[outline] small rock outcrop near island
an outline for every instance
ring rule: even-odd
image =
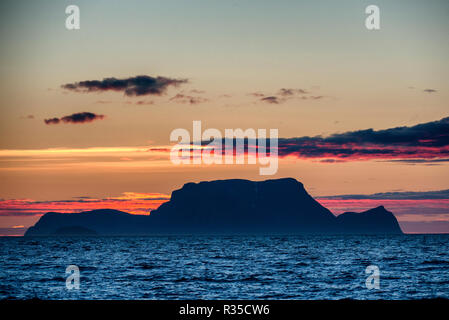
[[[311,197],[300,182],[290,178],[262,181],[252,181],[239,179],[225,180],[185,184],[181,189],[173,191],[170,200],[148,215],[134,215],[115,210],[104,209],[78,213],[65,214],[52,212],[46,214],[32,227],[27,230],[25,236],[52,236],[72,234],[79,230],[89,234],[110,235],[194,234],[297,234],[310,233],[399,234],[403,233],[394,215],[383,207],[379,207],[360,213],[347,212],[337,217]]]
[[[337,217],[337,221],[340,232],[347,233],[371,234],[386,233],[393,234],[402,233],[399,224],[393,214],[382,206],[380,206],[360,213],[352,212],[347,212],[342,214]]]

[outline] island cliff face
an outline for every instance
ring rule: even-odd
[[[160,229],[177,231],[188,230],[195,232],[203,231],[240,233],[245,232],[293,233],[298,232],[323,232],[330,231],[335,224],[335,216],[327,209],[322,206],[307,193],[301,183],[293,179],[280,179],[257,182],[245,180],[224,180],[185,184],[182,189],[173,192],[170,201],[161,205],[158,209],[151,212],[154,222]],[[173,224],[179,221],[183,224]]]
[[[151,212],[149,216],[127,214],[121,211],[105,209],[80,213],[64,214],[51,212],[46,214],[32,227],[28,229],[25,236],[62,235],[61,230],[90,230],[86,234],[113,235],[189,234],[225,234],[246,233],[283,234],[320,233],[379,233],[398,234],[402,233],[396,219],[392,213],[380,207],[360,213],[345,213],[337,217],[311,197],[306,191],[301,183],[291,178],[256,182],[237,179],[184,184],[182,188],[173,192],[170,200]]]

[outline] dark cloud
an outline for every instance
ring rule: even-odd
[[[65,116],[61,118],[57,118],[45,119],[44,121],[47,125],[52,124],[58,124],[62,122],[67,123],[79,124],[91,122],[95,120],[99,120],[104,119],[105,115],[98,115],[93,113],[87,112],[83,112],[79,113],[75,113],[71,115]]]
[[[278,138],[278,156],[283,157],[291,156],[300,159],[315,159],[328,163],[347,161],[376,160],[396,161],[400,160],[421,162],[421,160],[440,162],[446,161],[449,157],[449,117],[437,121],[429,122],[408,127],[404,126],[381,130],[368,129],[335,134],[326,137],[320,136],[307,136],[291,138]],[[245,141],[245,150],[256,148],[257,141]],[[203,144],[207,145],[209,141],[203,141]]]
[[[259,99],[264,102],[266,102],[272,104],[278,104],[282,101],[276,96],[269,96]]]
[[[292,155],[301,158],[324,158],[348,160],[353,159],[428,159],[449,158],[449,117],[440,120],[416,125],[409,127],[399,127],[377,131],[372,129],[353,131],[332,135],[327,137],[317,136],[311,137],[283,138],[279,139],[279,155],[284,156]]]
[[[24,119],[30,120],[35,119],[34,115],[29,115],[25,116],[22,116],[19,118]]]
[[[60,119],[58,118],[51,118],[49,119],[45,119],[44,121],[47,125],[52,124],[58,124],[60,123]]]
[[[442,163],[449,162],[449,158],[443,159],[445,158],[441,159],[406,159],[390,160],[387,162],[397,162],[409,164],[437,164]]]
[[[132,77],[123,79],[111,78],[105,78],[102,80],[90,80],[73,83],[65,84],[60,87],[69,90],[85,92],[121,91],[123,91],[125,95],[130,96],[155,95],[160,95],[164,93],[170,85],[175,87],[188,81],[187,79],[176,79],[158,76],[159,77],[154,77],[143,75]]]
[[[438,91],[434,89],[433,89],[424,89],[423,91],[427,93],[434,93]]]
[[[80,112],[82,113],[77,113],[67,116],[62,117],[61,120],[66,123],[82,123],[91,122],[95,120],[99,120],[104,119],[104,115],[98,115],[93,113],[87,112]]]
[[[381,130],[366,129],[366,130],[351,131],[339,134],[335,134],[323,139],[327,142],[338,144],[353,143],[367,143],[384,145],[397,144],[395,145],[417,146],[415,145],[432,147],[439,146],[447,146],[449,143],[449,116],[440,120],[419,124],[410,127],[404,126]]]

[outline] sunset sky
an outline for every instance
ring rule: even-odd
[[[115,208],[132,213],[145,214],[170,198],[171,191],[190,181],[238,178],[257,180],[292,177],[302,182],[308,192],[334,213],[365,210],[381,204],[395,214],[405,232],[449,232],[449,41],[449,2],[445,0],[415,1],[323,1],[248,1],[182,0],[174,1],[15,1],[0,2],[0,98],[2,114],[0,125],[0,235],[20,235],[47,211],[71,212],[103,208]],[[259,176],[259,165],[173,165],[169,159],[170,134],[176,127],[191,131],[193,120],[201,120],[204,129],[215,128],[223,132],[228,128],[279,129],[279,169],[274,176]],[[380,30],[366,30],[365,9],[370,3],[380,7]],[[81,30],[67,30],[65,8],[71,4],[79,5]]]

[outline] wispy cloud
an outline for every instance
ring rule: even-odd
[[[329,199],[350,200],[360,200],[364,199],[379,200],[412,200],[435,199],[449,199],[449,188],[444,190],[430,191],[420,191],[416,192],[410,191],[402,191],[388,192],[369,194],[351,194],[322,197],[321,198]]]
[[[253,93],[249,93],[248,95],[256,97],[264,97],[265,95],[265,94],[258,92],[251,92]]]
[[[0,228],[0,236],[23,236],[23,235],[27,229],[28,228],[23,227],[19,228],[16,226],[14,226],[9,228],[1,227]]]
[[[148,152],[149,146],[132,147],[128,146],[120,147],[65,148],[35,149],[0,150],[0,171],[5,170],[35,170],[39,171],[44,170],[72,170],[78,168],[93,170],[96,168],[127,168],[127,170],[138,170],[138,168],[148,168],[172,167],[168,152],[162,151],[169,147],[161,145],[153,147],[161,149]]]
[[[288,96],[301,95],[308,94],[308,91],[303,89],[282,88],[281,88],[278,93],[278,95],[284,96]]]
[[[181,92],[170,98],[170,101],[186,104],[198,104],[203,103],[208,101],[208,99],[202,97],[198,97],[189,95],[182,94]]]
[[[197,94],[203,94],[206,92],[203,90],[193,89],[189,91],[192,93]]]
[[[30,114],[30,115],[25,116],[21,116],[20,119],[24,119],[29,120],[35,119],[35,116]]]
[[[0,200],[0,216],[30,216],[41,215],[47,212],[57,212],[66,213],[79,212],[105,208],[120,210],[134,214],[149,214],[151,210],[155,209],[170,199],[169,195],[158,193],[144,193],[126,192],[121,195],[116,197],[96,198],[85,197],[67,200],[51,201],[37,201],[30,199],[20,199]]]
[[[259,102],[260,101],[271,104],[280,104],[288,101],[293,99],[308,100],[308,99],[313,100],[317,100],[322,99],[326,96],[320,95],[312,95],[308,90],[297,88],[280,88],[277,93],[273,94],[265,94],[258,92],[249,93],[249,95],[259,98]]]
[[[153,105],[154,103],[154,101],[150,101],[140,100],[135,103],[138,105]]]

